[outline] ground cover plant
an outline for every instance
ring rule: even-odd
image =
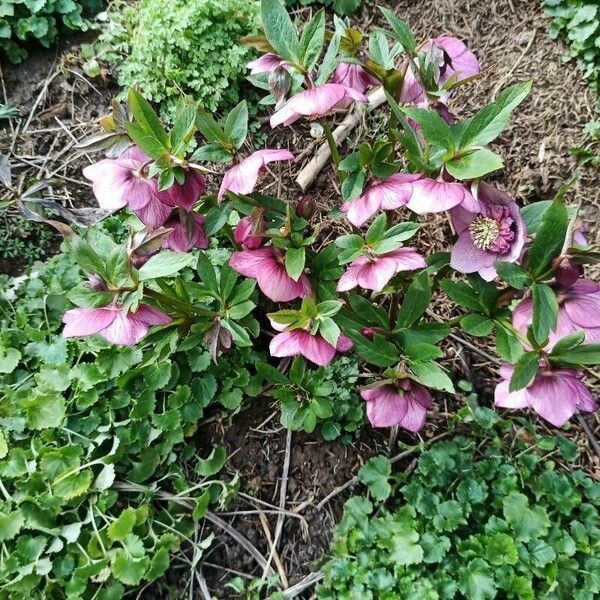
[[[115,72],[120,86],[126,90],[134,84],[149,99],[159,104],[164,114],[173,116],[183,93],[196,102],[200,100],[209,111],[228,109],[239,102],[246,72],[245,66],[252,56],[251,50],[241,44],[240,39],[256,32],[258,27],[259,3],[255,0],[204,0],[165,2],[161,0],[144,0],[135,3],[123,2],[113,3],[109,8],[105,21],[101,23],[102,33],[93,46],[84,49],[89,58],[86,69],[90,74],[100,74],[100,64],[105,63]]]
[[[503,443],[498,434],[506,435],[514,426],[477,407],[475,411],[493,442],[458,436],[424,451],[411,475],[394,474],[386,457],[374,457],[361,469],[360,476],[369,489],[369,496],[355,496],[346,502],[342,519],[336,529],[329,559],[323,567],[325,579],[316,591],[319,599],[382,598],[410,598],[416,600],[451,598],[478,600],[497,598],[593,600],[600,592],[600,563],[597,556],[600,539],[598,516],[600,485],[580,471],[566,472],[560,465],[575,459],[576,447],[565,440],[524,431],[510,444]]]
[[[101,9],[102,4],[100,0],[38,0],[34,1],[20,0],[10,0],[0,5],[0,50],[13,62],[19,62],[27,56],[26,45],[32,41],[39,43],[47,48],[54,42],[61,28],[74,31],[86,31],[89,27],[89,23],[86,17],[91,17]]]
[[[249,64],[252,82],[267,93],[262,105],[273,106],[272,128],[308,119],[313,136],[329,142],[342,199],[331,212],[319,210],[314,198],[286,201],[261,188],[261,176],[288,165],[302,149],[272,135],[269,147],[253,152],[247,140],[249,106],[245,100],[219,116],[196,104],[183,102],[171,126],[166,128],[140,92],[133,89],[102,123],[103,132],[81,145],[88,153],[100,149],[107,155],[83,170],[102,208],[118,214],[123,224],[79,230],[65,242],[66,258],[55,262],[8,303],[2,367],[8,371],[4,430],[8,463],[14,446],[25,453],[26,468],[9,478],[2,510],[6,531],[8,593],[115,597],[153,580],[167,569],[169,555],[186,556],[177,548],[195,548],[190,563],[197,564],[210,540],[201,531],[208,506],[225,506],[238,485],[235,477],[215,478],[226,457],[222,449],[198,454],[196,428],[203,414],[237,413],[249,398],[260,394],[276,400],[283,427],[351,441],[366,414],[373,426],[421,430],[433,405],[455,389],[446,361],[447,337],[453,331],[493,341],[504,364],[496,393],[496,405],[536,411],[552,425],[564,425],[576,412],[596,409],[582,375],[598,361],[596,310],[598,287],[582,270],[598,256],[586,243],[577,208],[565,205],[569,183],[554,198],[519,208],[507,193],[484,180],[502,167],[502,158],[487,145],[496,140],[531,87],[528,81],[515,84],[496,95],[495,101],[459,121],[453,114],[452,98],[479,73],[478,60],[460,40],[444,36],[417,43],[405,24],[385,10],[386,29],[375,28],[367,39],[337,18],[329,25],[319,10],[309,23],[292,22],[277,2],[262,2],[265,37],[248,40],[267,53]],[[383,83],[391,116],[383,131],[365,135],[356,152],[342,153],[332,141],[331,116],[344,114]],[[418,242],[434,225],[432,213],[448,214],[457,235],[435,252],[426,252]],[[56,472],[45,468],[45,453],[63,454],[65,445],[80,447]],[[269,576],[244,593],[254,598],[283,584]],[[30,513],[31,493],[54,512],[43,522]],[[376,461],[360,477],[371,484],[384,464]],[[451,316],[435,314],[441,297],[452,305]],[[145,395],[148,380],[158,377],[153,401]],[[60,346],[66,367],[45,346]],[[59,319],[64,318],[63,339],[58,334]],[[173,536],[161,537],[166,524]],[[53,277],[53,268],[69,276]]]

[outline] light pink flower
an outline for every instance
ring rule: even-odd
[[[465,273],[478,272],[485,281],[492,281],[497,275],[494,265],[495,261],[516,262],[521,255],[526,239],[526,227],[515,201],[502,191],[484,182],[480,182],[478,188],[478,196],[479,208],[474,212],[462,205],[451,210],[451,217],[459,238],[452,249],[450,266],[460,272]]]
[[[255,220],[251,215],[241,218],[234,231],[234,241],[246,249],[257,249],[262,245],[263,241],[262,235],[265,230],[265,223],[263,218],[261,217]]]
[[[398,173],[384,180],[371,183],[359,198],[342,204],[341,210],[346,213],[349,221],[357,227],[361,226],[380,210],[394,210],[406,205],[410,200],[413,188],[412,184],[421,178],[421,174]]]
[[[234,252],[230,258],[229,265],[244,276],[256,279],[260,289],[270,299],[277,302],[287,302],[297,298],[309,297],[312,291],[310,283],[305,274],[301,275],[298,281],[294,281],[287,273],[284,264],[284,254],[281,249],[272,247],[265,247],[256,249]]]
[[[187,252],[193,248],[207,249],[209,244],[204,229],[204,225],[205,219],[203,215],[192,211],[188,213],[180,214],[179,211],[174,211],[170,218],[165,222],[164,226],[173,230],[165,240],[163,244],[163,248],[168,248],[180,252]]]
[[[341,62],[336,68],[330,81],[353,89],[362,94],[366,93],[367,87],[380,85],[380,82],[360,65],[351,63]]]
[[[130,346],[137,343],[146,336],[150,325],[164,325],[170,322],[171,318],[157,309],[147,304],[141,304],[136,312],[126,313],[120,305],[112,305],[100,308],[77,308],[67,311],[63,317],[64,326],[63,337],[77,337],[93,335],[97,333],[111,343]]]
[[[325,366],[331,362],[337,351],[342,352],[348,351],[353,345],[352,341],[344,335],[340,335],[337,344],[336,348],[328,342],[318,333],[314,335],[303,329],[296,329],[288,332],[283,331],[274,336],[270,343],[269,349],[271,356],[278,357],[288,357],[302,355],[308,360],[320,366]],[[286,327],[271,320],[271,323],[277,331]]]
[[[384,288],[393,276],[400,272],[418,269],[426,267],[426,262],[413,248],[403,247],[382,255],[369,257],[362,255],[354,260],[340,279],[336,288],[338,292],[347,291],[357,286],[378,292]]]
[[[550,286],[554,289],[559,305],[556,330],[549,334],[548,349],[551,349],[562,337],[581,331],[585,332],[585,342],[590,343],[600,343],[600,285],[590,280],[581,278],[574,281],[573,276],[577,271],[573,269],[558,269],[555,282]],[[512,313],[512,324],[520,332],[525,334],[533,319],[533,304],[530,296],[521,301]]]
[[[419,431],[424,425],[427,411],[432,405],[432,399],[428,390],[420,384],[409,379],[401,379],[397,385],[387,383],[374,387],[361,389],[361,395],[367,403],[367,415],[370,422],[374,427],[389,427],[397,425],[412,432]]]
[[[250,194],[254,189],[259,177],[266,169],[266,164],[276,161],[286,161],[294,159],[294,155],[287,150],[269,149],[263,149],[255,152],[228,170],[225,174],[220,187],[217,200],[221,200],[227,191],[244,195]]]
[[[531,408],[547,421],[558,428],[564,425],[576,412],[581,411],[589,412],[597,410],[597,403],[588,389],[581,380],[583,375],[572,369],[551,370],[543,365],[531,384],[526,388],[513,392],[508,391],[514,367],[505,363],[499,371],[503,381],[496,386],[494,402],[496,406],[515,409],[526,408]]]
[[[347,106],[350,101],[368,102],[366,96],[349,87],[335,83],[327,83],[322,85],[300,92],[291,97],[283,106],[272,115],[270,122],[272,128],[282,124],[287,126],[304,117],[320,117],[332,112],[335,108]]]
[[[453,181],[445,181],[442,179],[435,180],[427,177],[421,177],[412,184],[412,189],[410,198],[407,205],[409,209],[418,214],[444,212],[461,204],[466,210],[477,211],[479,203],[474,199],[467,186],[461,183]]]
[[[271,53],[267,53],[252,61],[245,66],[250,69],[250,74],[253,75],[274,71],[278,67],[285,64],[285,61],[278,55]]]

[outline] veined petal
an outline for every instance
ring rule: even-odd
[[[112,324],[118,312],[114,307],[106,307],[97,309],[81,308],[77,308],[69,310],[64,314],[63,319],[65,326],[63,330],[63,337],[76,337],[92,335],[100,332]]]
[[[393,386],[389,385],[383,385],[378,387],[369,389],[363,389],[360,394],[367,402],[367,415],[370,422],[374,427],[390,427],[399,424],[407,413],[407,401],[405,395],[401,396]]]
[[[578,396],[573,394],[574,391],[567,381],[565,377],[561,376],[560,371],[548,376],[538,375],[533,382],[527,389],[529,403],[534,410],[542,417],[556,427],[560,427],[566,423],[577,410],[577,406]]]
[[[141,304],[135,313],[130,313],[128,316],[147,325],[164,325],[169,323],[173,320],[167,315],[158,309],[148,304]]]
[[[273,248],[268,247],[251,250],[245,250],[232,253],[228,264],[235,270],[246,277],[256,278],[258,272],[262,267],[262,263],[268,260],[275,260],[275,254]]]
[[[397,262],[392,258],[382,257],[375,261],[365,264],[360,270],[357,275],[357,282],[360,287],[378,292],[382,290],[396,273]]]
[[[336,349],[323,338],[320,334],[312,335],[309,332],[303,331],[303,335],[300,341],[300,350],[302,355],[308,360],[320,366],[325,366],[331,362],[335,355]]]
[[[304,286],[300,281],[296,282],[286,272],[285,266],[274,259],[270,259],[262,262],[256,273],[256,277],[258,285],[261,290],[267,297],[276,302],[287,302],[300,297],[304,291]]]
[[[274,336],[270,343],[269,348],[270,354],[274,357],[289,357],[299,355],[301,352],[301,348],[300,344],[303,339],[302,330],[292,330],[294,331],[280,333]]]
[[[414,270],[424,268],[427,266],[425,259],[413,248],[409,247],[401,247],[384,255],[385,258],[393,259],[396,263],[396,273],[408,270]]]
[[[408,203],[408,208],[418,214],[442,212],[450,209],[460,204],[464,204],[468,210],[472,206],[477,206],[477,202],[463,184],[436,180],[429,178],[423,178],[416,181],[412,184],[412,192],[410,200]]]
[[[457,271],[464,273],[474,273],[484,268],[493,266],[497,258],[497,254],[480,248],[475,245],[468,230],[464,230],[459,236],[457,241],[452,248],[451,255],[450,266]]]
[[[124,314],[123,312],[119,311],[115,314],[115,318],[111,324],[100,332],[100,335],[110,342],[115,344],[129,346],[137,344],[141,339],[147,335],[148,331],[148,324]]]

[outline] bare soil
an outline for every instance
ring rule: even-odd
[[[534,91],[517,111],[506,133],[496,145],[507,166],[496,182],[523,203],[548,198],[577,170],[568,150],[580,142],[583,125],[592,118],[594,101],[575,63],[564,64],[565,47],[547,36],[550,23],[535,0],[403,0],[385,2],[421,36],[454,35],[467,41],[480,60],[484,72],[473,85],[459,93],[453,107],[461,115],[467,115],[496,95],[499,89],[519,80],[534,79]],[[232,456],[228,468],[241,472],[241,493],[222,518],[229,523],[267,558],[277,526],[279,498],[286,455],[290,460],[285,504],[286,513],[276,555],[291,586],[306,576],[322,557],[348,491],[339,494],[320,510],[315,506],[335,488],[352,479],[363,462],[375,453],[396,453],[399,449],[383,434],[367,427],[352,445],[323,442],[319,436],[294,433],[286,451],[286,431],[280,427],[276,409],[268,399],[254,400],[246,411],[231,422],[212,422],[200,428],[200,445],[217,442],[226,446]],[[39,51],[19,67],[3,65],[4,101],[19,106],[22,121],[0,130],[0,153],[9,153],[16,174],[28,179],[52,176],[53,194],[69,206],[94,206],[90,188],[81,175],[81,168],[93,159],[75,150],[73,136],[79,140],[92,132],[95,120],[106,111],[115,86],[112,80],[85,79],[74,54],[76,49],[67,46],[66,54]],[[205,556],[194,585],[194,597],[203,597],[201,590],[205,584],[216,598],[234,597],[223,584],[238,572],[245,577],[262,575],[262,570],[248,552],[219,528],[213,528],[218,539]],[[489,397],[494,365],[466,345],[451,339],[447,346],[447,365],[457,379],[472,380],[483,399]],[[596,224],[600,205],[600,173],[584,169],[570,198],[575,203],[581,202],[591,241],[598,242],[600,231]],[[188,594],[189,566],[175,564],[164,584],[145,591],[146,598],[180,598]],[[447,419],[461,404],[462,398],[439,395],[422,439],[429,439],[447,429]],[[293,185],[294,176],[311,157],[308,152],[298,163],[276,169],[280,179],[271,183],[269,191],[296,200],[300,193]],[[321,208],[331,208],[339,199],[332,171],[325,168],[310,191]],[[582,466],[600,480],[600,462],[582,429],[575,423],[567,433],[583,450]],[[306,125],[299,124],[269,136],[280,145],[298,149],[310,141]],[[349,139],[343,151],[351,150],[365,132],[371,135],[385,122],[385,110],[368,116]],[[446,223],[441,219],[435,221],[420,244],[434,247],[447,241]],[[355,18],[364,27],[382,23],[376,7],[369,2]],[[598,414],[585,417],[597,436],[600,432]],[[0,264],[2,270],[14,275],[14,265]],[[414,444],[415,439],[400,433],[400,440]],[[311,598],[310,588],[298,597]],[[398,467],[411,468],[409,459]],[[275,558],[270,565],[277,570]]]

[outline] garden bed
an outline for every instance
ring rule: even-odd
[[[458,113],[472,111],[493,99],[501,88],[516,80],[534,79],[534,89],[500,139],[505,168],[495,182],[522,203],[551,198],[577,167],[567,150],[580,142],[582,126],[592,118],[594,103],[575,64],[563,64],[564,47],[547,36],[549,20],[532,0],[485,2],[441,0],[424,8],[422,2],[384,2],[408,23],[417,35],[446,34],[466,39],[484,67],[481,77],[465,92],[458,92]],[[273,538],[280,540],[269,564],[292,585],[307,577],[326,551],[349,488],[336,490],[352,480],[365,461],[376,454],[398,454],[396,443],[414,444],[415,437],[406,433],[389,434],[366,427],[351,444],[324,441],[319,434],[290,433],[279,424],[279,414],[268,397],[250,399],[244,412],[226,420],[212,414],[196,433],[199,454],[205,457],[213,443],[223,445],[230,456],[227,473],[241,472],[241,493],[220,517],[251,543],[263,557],[269,557]],[[65,54],[37,51],[20,66],[3,66],[4,101],[20,108],[21,121],[0,131],[0,153],[9,153],[17,176],[53,179],[52,195],[68,208],[96,207],[89,183],[81,175],[82,168],[94,160],[75,148],[76,142],[94,132],[96,119],[105,113],[116,87],[110,76],[88,80],[81,68],[76,45],[65,47]],[[221,527],[204,521],[204,529],[213,528],[217,537],[196,573],[193,587],[201,595],[206,585],[217,598],[236,597],[223,585],[236,574],[259,577],[264,572],[250,552]],[[445,364],[458,380],[472,381],[481,403],[488,406],[496,366],[486,358],[488,339],[476,344],[453,337],[446,344]],[[599,243],[600,172],[584,169],[569,200],[581,206],[589,243]],[[600,458],[593,449],[589,436],[600,435],[600,422],[596,413],[585,417],[590,431],[586,433],[576,421],[563,433],[581,448],[580,467],[600,481]],[[464,395],[436,394],[435,405],[419,438],[425,441],[445,435],[456,411],[464,405]],[[189,590],[190,571],[185,552],[172,565],[165,581],[145,589],[145,598],[176,597]],[[272,169],[278,178],[267,185],[264,192],[294,201],[301,195],[293,179],[312,156],[309,152],[299,161]],[[340,201],[334,171],[328,165],[308,192],[322,208],[330,209]],[[299,124],[268,134],[274,146],[302,148],[311,140],[307,125]],[[436,217],[418,243],[429,248],[442,247],[449,232],[445,219]],[[346,155],[357,147],[363,130],[378,130],[385,118],[380,110],[366,116],[347,140]],[[358,13],[357,22],[364,28],[384,21],[370,5]],[[0,260],[1,271],[9,275],[19,275],[24,267],[19,260]],[[409,454],[399,462],[400,469],[414,469],[413,457]],[[441,301],[435,308],[438,315],[449,318],[448,309]],[[58,250],[55,240],[46,246],[49,254]],[[593,391],[600,394],[600,378],[593,381]],[[310,587],[298,597],[311,598]],[[322,507],[319,503],[336,491]]]

